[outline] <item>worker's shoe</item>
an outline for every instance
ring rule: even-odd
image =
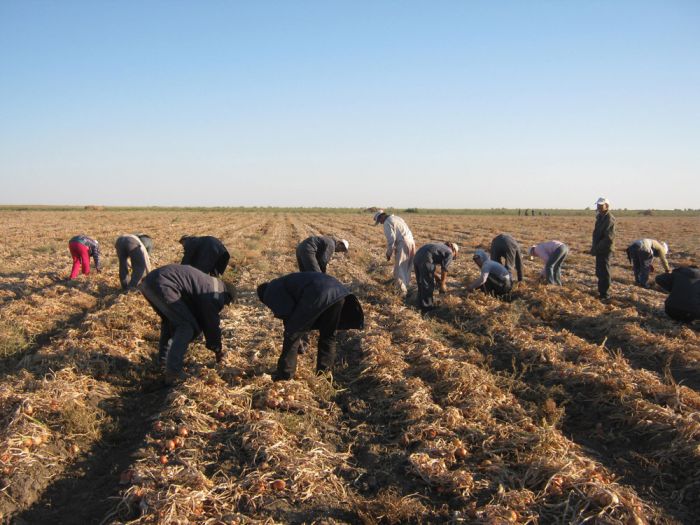
[[[289,374],[283,372],[277,371],[276,372],[272,374],[272,380],[276,382],[278,381],[282,381],[291,380],[293,377]]]
[[[178,372],[170,370],[171,369],[166,369],[164,376],[164,384],[167,386],[172,386],[185,380],[187,376],[183,371],[178,371]]]
[[[217,363],[221,363],[223,360],[226,354],[226,353],[223,349],[219,349],[221,350],[214,351],[215,357],[215,359]]]

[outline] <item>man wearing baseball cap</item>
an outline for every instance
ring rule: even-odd
[[[374,225],[382,224],[387,242],[386,255],[387,262],[391,260],[392,254],[394,255],[394,263],[393,276],[400,291],[405,297],[410,279],[410,273],[415,254],[415,244],[412,233],[404,220],[397,216],[388,214],[381,210],[374,214]]]
[[[599,298],[603,301],[609,301],[609,290],[611,282],[610,267],[611,258],[614,247],[615,231],[616,219],[609,211],[610,203],[607,198],[601,197],[596,201],[597,213],[592,239],[591,255],[595,256],[595,264],[596,276],[598,280],[598,288]]]

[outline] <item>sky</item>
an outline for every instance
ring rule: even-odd
[[[700,2],[696,0],[370,1],[70,1],[0,0],[0,204],[42,204],[164,206],[274,206],[468,208],[586,208],[600,196],[609,197],[613,208],[700,208]]]

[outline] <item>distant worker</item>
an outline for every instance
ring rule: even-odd
[[[636,284],[644,288],[648,288],[648,280],[654,257],[659,257],[666,273],[671,272],[666,256],[669,252],[668,245],[664,242],[660,242],[654,239],[645,238],[636,240],[628,246],[626,252],[629,260],[632,265]]]
[[[489,294],[500,296],[510,293],[512,289],[512,279],[511,274],[504,266],[497,262],[490,259],[489,255],[483,249],[477,249],[473,257],[474,261],[480,269],[480,275],[466,287],[468,292],[479,289]]]
[[[229,252],[220,240],[215,237],[209,236],[196,237],[196,236],[185,235],[179,241],[184,249],[184,253],[181,264],[192,266],[207,274],[214,276],[220,276],[224,273],[230,258]]]
[[[670,318],[683,322],[690,322],[700,319],[700,269],[696,266],[683,266],[675,269],[671,272],[658,275],[655,280],[658,285],[669,294],[665,302],[665,311]]]
[[[90,257],[94,258],[95,268],[99,274],[101,267],[100,258],[101,256],[99,242],[83,234],[74,237],[69,240],[69,249],[73,262],[72,269],[69,279],[75,279],[80,271],[85,275],[89,275],[90,271]]]
[[[490,256],[491,260],[501,263],[507,269],[511,272],[511,278],[514,268],[517,274],[518,283],[522,281],[522,256],[519,244],[510,234],[499,234],[492,240],[490,248]]]
[[[330,370],[334,364],[336,352],[335,330],[360,329],[364,327],[364,315],[358,300],[345,286],[332,276],[316,272],[300,272],[289,274],[258,286],[257,295],[261,302],[271,309],[275,317],[281,319],[284,325],[282,352],[278,360],[277,368],[273,380],[288,380],[295,377],[299,348],[305,335],[311,330],[319,330],[317,362],[316,369],[317,373]]]
[[[382,224],[387,242],[386,255],[386,260],[390,261],[393,253],[394,259],[393,277],[396,281],[397,286],[402,294],[406,296],[410,279],[410,274],[416,249],[412,233],[404,220],[397,216],[387,214],[383,211],[379,211],[374,216],[375,225]]]
[[[567,245],[557,240],[552,240],[532,246],[529,250],[530,257],[537,256],[545,262],[541,275],[547,283],[551,284],[562,285],[561,276],[561,268],[563,263],[568,255],[569,250]]]
[[[439,288],[439,293],[447,292],[446,283],[447,274],[454,258],[456,258],[459,251],[459,246],[451,241],[443,243],[431,243],[423,245],[416,253],[413,261],[418,289],[418,305],[423,315],[434,308],[433,301],[433,294],[436,283]],[[436,274],[440,267],[440,275]]]
[[[298,244],[296,250],[296,256],[299,269],[300,272],[315,272],[326,273],[327,267],[334,253],[344,253],[348,251],[349,245],[349,241],[342,239],[335,239],[329,236],[311,236]]]
[[[214,352],[217,363],[223,359],[223,352],[220,325],[220,311],[234,299],[235,292],[232,286],[191,266],[185,265],[171,264],[152,270],[138,288],[161,319],[161,325],[159,345],[159,361],[165,364],[165,383],[170,384],[183,377],[184,358],[189,344],[202,333],[205,335],[206,347]]]
[[[122,290],[131,290],[135,289],[147,273],[151,271],[150,254],[150,249],[144,244],[145,239],[152,248],[152,240],[144,234],[134,235],[127,234],[118,237],[115,243],[115,247],[119,263],[119,278]],[[127,280],[130,267],[131,269],[131,279]]]
[[[599,298],[603,301],[609,301],[609,290],[611,282],[610,267],[611,259],[614,247],[616,219],[609,210],[610,204],[606,198],[601,197],[596,201],[597,213],[592,239],[591,255],[595,256],[595,262],[596,276],[598,280],[598,290]]]

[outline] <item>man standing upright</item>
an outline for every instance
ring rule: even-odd
[[[403,219],[394,215],[388,215],[383,211],[379,211],[374,216],[375,225],[382,224],[384,228],[384,233],[387,241],[386,258],[390,262],[393,253],[395,258],[394,263],[393,276],[396,281],[398,287],[403,295],[407,294],[407,289],[410,279],[410,274],[415,254],[415,244],[412,233]]]
[[[598,288],[599,298],[603,301],[609,301],[609,290],[611,282],[610,269],[610,263],[614,245],[616,219],[609,210],[610,204],[606,198],[602,197],[596,201],[597,213],[594,230],[592,236],[592,242],[591,255],[595,256],[596,263],[595,268],[598,281]]]

